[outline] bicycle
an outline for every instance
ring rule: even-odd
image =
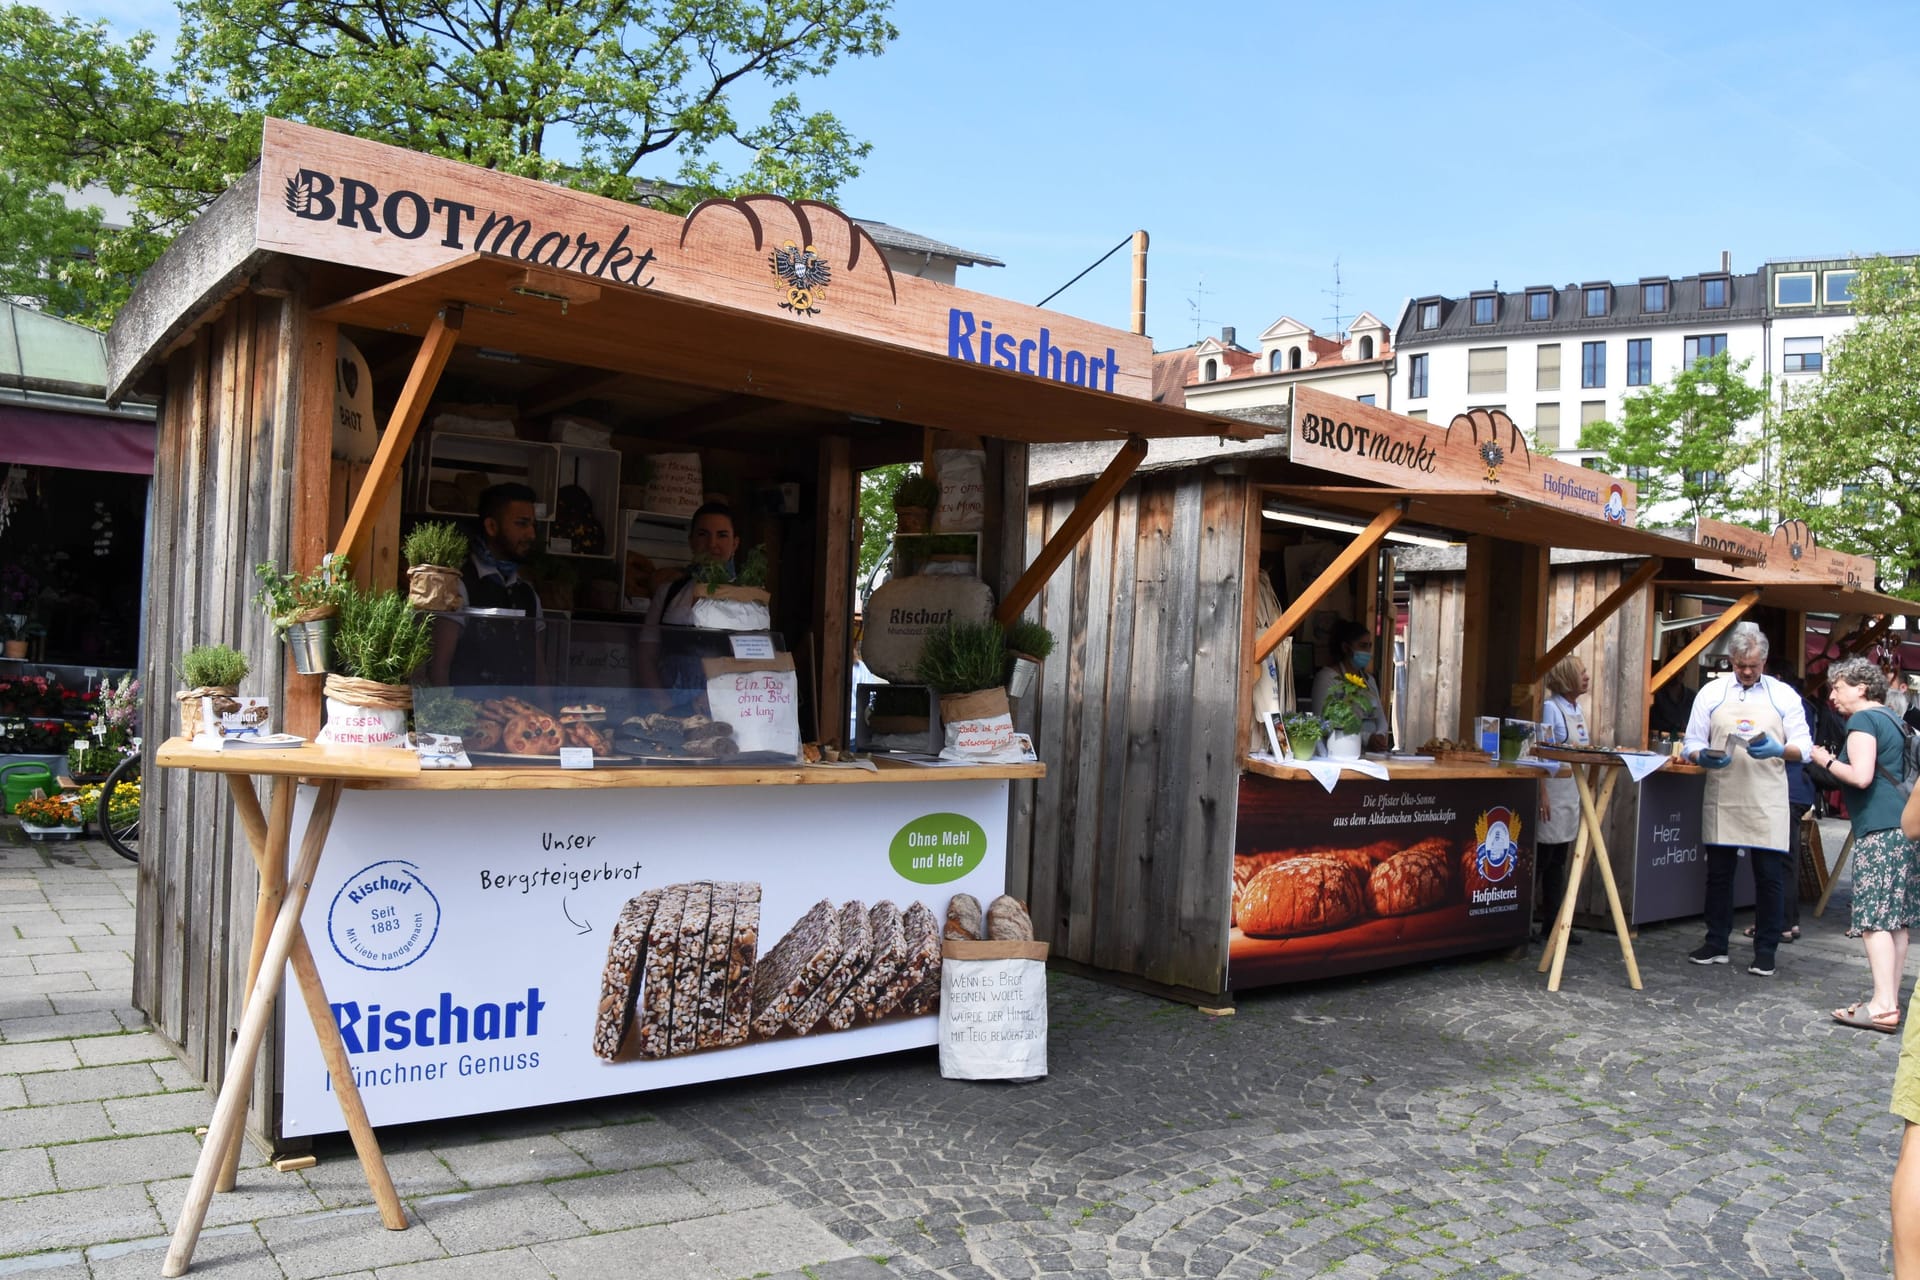
[[[134,863],[139,862],[141,754],[137,749],[115,766],[101,785],[97,806],[98,823],[103,838],[116,853]]]

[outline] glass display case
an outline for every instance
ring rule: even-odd
[[[443,617],[442,637],[452,651],[415,678],[415,724],[419,732],[458,736],[475,766],[562,766],[562,749],[585,749],[594,767],[677,765],[761,764],[799,761],[801,753],[797,688],[793,661],[778,632],[746,633],[619,621],[583,620],[550,612],[536,619],[510,610],[471,610]],[[447,673],[436,683],[432,671]]]

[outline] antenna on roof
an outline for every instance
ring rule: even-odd
[[[1211,320],[1203,315],[1203,301],[1207,292],[1204,286],[1204,275],[1197,280],[1193,297],[1187,299],[1194,326],[1194,344],[1198,344],[1202,339],[1203,330],[1211,324]]]
[[[1332,326],[1332,332],[1335,336],[1344,337],[1345,321],[1342,308],[1343,296],[1339,259],[1336,257],[1334,264],[1334,287],[1330,290],[1323,290],[1323,295],[1333,298],[1334,311],[1331,317],[1327,317]]]

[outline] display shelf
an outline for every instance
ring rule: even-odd
[[[557,485],[552,525],[548,529],[547,548],[549,554],[603,560],[612,560],[617,553],[621,455],[618,450],[556,444]],[[561,525],[562,505],[560,494],[571,486],[584,491],[592,518],[599,523],[603,534],[599,549],[589,549],[579,545]]]
[[[548,520],[553,514],[560,460],[555,446],[545,443],[490,437],[435,433],[428,442],[425,470],[424,509],[433,515],[476,516],[479,494],[486,488],[499,483],[522,483],[534,490],[537,519]]]

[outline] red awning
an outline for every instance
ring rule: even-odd
[[[156,429],[153,423],[0,403],[0,462],[84,470],[149,475],[153,472]]]

